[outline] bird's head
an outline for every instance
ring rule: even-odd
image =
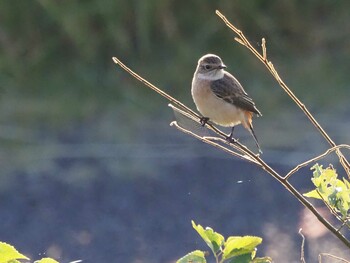
[[[214,80],[222,78],[224,74],[224,70],[227,66],[224,64],[219,56],[212,54],[208,54],[206,55],[205,55],[199,59],[196,71],[196,73],[198,77],[203,79]]]

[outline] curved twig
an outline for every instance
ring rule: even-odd
[[[290,176],[296,172],[300,169],[314,162],[323,158],[338,149],[343,148],[350,149],[350,146],[348,145],[343,144],[335,146],[331,148],[330,148],[322,154],[315,157],[298,165],[294,168],[288,172],[284,178],[286,180],[288,180]]]
[[[328,253],[320,253],[319,256],[319,263],[322,263],[322,256],[332,258],[338,260],[338,261],[346,263],[350,263],[350,261],[348,261],[342,258],[332,255]]]

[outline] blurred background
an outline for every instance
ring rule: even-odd
[[[284,80],[312,112],[336,143],[350,143],[349,126],[350,2],[325,0],[297,1],[194,0],[190,1],[153,0],[146,1],[104,0],[67,1],[38,0],[34,1],[0,1],[0,151],[0,240],[11,244],[33,259],[50,256],[64,262],[81,259],[85,262],[172,262],[194,249],[208,250],[190,225],[192,219],[204,226],[210,226],[225,235],[260,235],[264,240],[258,251],[258,256],[269,255],[279,262],[299,262],[301,237],[297,234],[300,226],[305,230],[307,259],[314,262],[321,251],[349,258],[349,251],[315,221],[294,198],[268,175],[253,165],[229,156],[181,133],[168,125],[175,119],[167,101],[132,78],[112,62],[112,56],[116,56],[146,79],[195,109],[190,94],[191,81],[198,58],[207,53],[218,54],[253,98],[263,115],[253,123],[264,153],[262,158],[283,175],[298,163],[325,151],[329,147],[303,114],[283,92],[260,62],[242,46],[233,40],[235,36],[214,13],[217,8],[234,24],[244,32],[254,46],[259,49],[262,37],[266,37],[269,57]],[[304,168],[291,180],[303,193],[311,188],[309,168]],[[256,150],[253,140],[243,127],[234,130],[241,142]],[[320,162],[326,166],[335,162],[334,155]]]

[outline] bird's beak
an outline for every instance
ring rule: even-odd
[[[224,69],[228,67],[227,66],[223,64],[217,67],[220,69]]]

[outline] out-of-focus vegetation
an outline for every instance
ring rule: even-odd
[[[190,83],[197,59],[206,52],[218,53],[247,88],[259,104],[263,106],[265,112],[289,101],[278,88],[270,88],[275,84],[252,56],[233,41],[233,35],[222,23],[215,14],[215,9],[221,10],[232,22],[245,31],[249,38],[258,45],[262,37],[266,37],[270,57],[292,88],[302,97],[311,100],[317,93],[317,102],[332,101],[332,105],[343,105],[347,99],[343,96],[348,86],[348,72],[350,57],[350,36],[347,29],[350,19],[350,1],[249,1],[244,0],[230,1],[172,1],[166,0],[132,1],[121,0],[109,1],[95,0],[73,1],[54,1],[46,0],[28,1],[13,0],[0,2],[0,78],[2,119],[10,117],[25,122],[45,120],[54,123],[73,118],[92,116],[107,107],[117,107],[121,110],[130,103],[135,104],[136,113],[127,107],[128,114],[139,115],[138,105],[153,112],[158,106],[162,99],[154,99],[154,94],[143,88],[113,64],[110,57],[117,56],[142,75],[184,101],[192,103],[189,94]],[[145,98],[153,103],[144,103]]]

